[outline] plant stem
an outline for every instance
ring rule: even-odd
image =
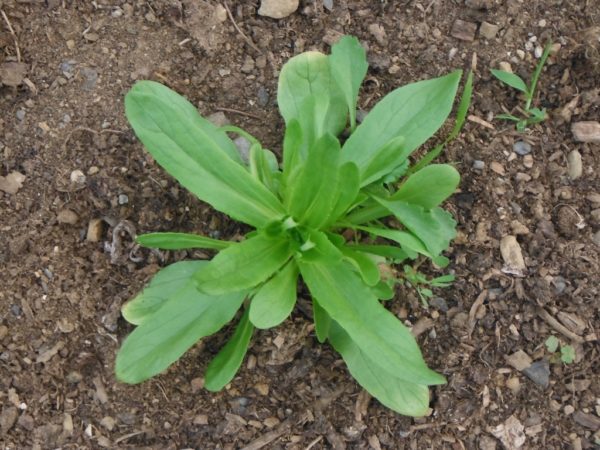
[[[543,67],[550,53],[552,45],[552,42],[548,42],[545,47],[544,51],[536,68],[532,77],[525,109],[528,112],[531,106],[534,96],[537,83]]]
[[[253,144],[258,144],[260,147],[260,142],[253,136],[249,133],[242,129],[238,127],[230,125],[226,125],[218,128],[221,130],[227,132],[232,132],[244,137],[245,138]]]

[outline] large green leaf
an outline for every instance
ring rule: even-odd
[[[249,320],[248,310],[246,310],[236,328],[234,333],[227,343],[210,363],[205,372],[205,381],[204,386],[207,390],[215,392],[220,390],[228,384],[232,380],[239,369],[247,351],[254,328],[252,324]]]
[[[393,172],[405,162],[412,150],[404,145],[405,139],[402,135],[394,138],[371,154],[371,160],[362,168],[360,186],[362,187],[380,179]]]
[[[171,298],[172,293],[177,291],[180,287],[190,282],[192,275],[208,262],[204,261],[179,261],[163,268],[154,275],[148,285],[135,297],[122,306],[121,311],[124,318],[129,322],[135,325],[139,325],[146,319],[159,309],[167,300]]]
[[[332,224],[343,215],[353,204],[359,194],[360,186],[360,175],[357,167],[353,162],[342,164],[339,170],[338,184],[335,188],[334,201],[328,220],[323,226],[324,227]]]
[[[335,196],[339,180],[339,162],[340,148],[339,141],[328,132],[318,140],[309,151],[308,155],[297,176],[288,179],[290,184],[286,187],[286,196],[284,203],[287,210],[297,222],[311,228],[318,229],[327,221],[336,200]]]
[[[300,124],[297,119],[292,119],[287,125],[286,127],[283,144],[283,179],[284,189],[287,185],[289,176],[293,169],[296,168],[301,161],[300,151],[302,143],[302,130]]]
[[[357,251],[350,246],[342,245],[340,249],[342,253],[355,267],[357,269],[363,280],[368,286],[375,286],[380,280],[380,272],[377,264],[372,257],[366,253],[359,251]]]
[[[258,289],[251,301],[249,310],[251,322],[259,329],[265,329],[277,326],[289,316],[293,309],[296,301],[297,289],[298,268],[295,261],[290,261],[275,275]]]
[[[315,326],[315,332],[317,339],[320,343],[324,343],[327,339],[329,334],[330,327],[332,322],[331,318],[323,308],[319,304],[317,300],[312,296],[313,315],[313,319]]]
[[[191,192],[217,209],[240,221],[259,227],[284,215],[283,207],[274,195],[264,186],[250,175],[244,167],[232,157],[228,136],[200,116],[192,105],[181,96],[163,85],[150,81],[140,81],[130,90],[125,99],[126,114],[136,134],[158,163]]]
[[[210,296],[199,292],[192,277],[171,284],[172,288],[167,292],[164,286],[158,295],[164,295],[162,305],[152,314],[143,318],[140,325],[125,339],[117,355],[116,362],[116,375],[119,380],[129,383],[139,383],[161,372],[178,359],[201,338],[213,334],[233,318],[246,296],[246,292],[238,292],[220,296]],[[198,270],[204,270],[206,264]]]
[[[333,77],[342,91],[348,108],[350,119],[351,129],[354,130],[356,126],[356,107],[359,90],[368,69],[368,64],[366,58],[366,53],[364,49],[357,38],[352,36],[343,36],[337,43],[333,45],[329,60]]]
[[[373,293],[345,261],[341,261],[335,264],[311,263],[300,262],[300,271],[311,293],[331,318],[340,324],[362,351],[368,353],[375,363],[391,374],[403,380],[425,384],[440,384],[445,382],[444,377],[429,369],[424,362],[418,345],[408,329],[391,313],[383,307]]]
[[[460,79],[461,71],[456,71],[448,75],[438,78],[413,83],[399,88],[386,95],[371,111],[346,142],[342,150],[343,160],[355,162],[361,171],[367,166],[373,158],[373,153],[396,137],[405,136],[405,151],[410,153],[432,136],[442,125],[450,113]]]
[[[232,246],[222,251],[213,258],[203,270],[198,272],[195,277],[198,288],[203,292],[211,294],[220,294],[249,289],[263,282],[284,265],[292,254],[289,240],[284,236],[268,236],[262,233],[258,234]]]
[[[397,200],[421,206],[426,209],[430,209],[437,206],[447,198],[454,192],[460,181],[460,176],[457,170],[452,166],[445,164],[432,164],[413,174],[401,185],[397,192],[392,195],[391,200]]]
[[[279,77],[277,99],[280,111],[287,125],[294,119],[298,120],[302,128],[304,144],[309,145],[327,132],[336,136],[345,128],[347,112],[342,92],[332,77],[328,57],[320,52],[311,51],[303,53],[292,58],[284,64]],[[302,150],[303,156],[308,148],[304,145]]]
[[[142,235],[136,237],[136,242],[145,247],[173,250],[196,248],[222,250],[234,244],[235,242],[218,240],[194,234],[171,232],[159,232],[155,233],[149,233]]]
[[[329,333],[329,340],[336,351],[341,354],[351,374],[360,385],[385,406],[403,415],[418,417],[426,414],[429,406],[429,388],[425,385],[408,382],[385,371],[369,356],[371,353],[363,351],[337,323],[333,321]]]
[[[441,208],[437,207],[430,210],[425,210],[422,206],[399,201],[390,201],[383,199],[376,198],[380,203],[396,216],[401,223],[424,243],[430,253],[435,256],[448,248],[450,242],[456,235],[456,223],[451,214]]]

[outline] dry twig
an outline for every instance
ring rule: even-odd
[[[229,18],[233,24],[235,28],[242,37],[248,44],[250,46],[256,51],[260,54],[262,54],[262,52],[253,42],[239,27],[234,19],[230,9],[226,1],[224,0],[223,5],[227,12]]]
[[[16,54],[17,58],[17,62],[21,62],[21,55],[19,47],[18,40],[16,36],[16,34],[4,10],[0,10],[0,12],[3,17],[14,40]]]

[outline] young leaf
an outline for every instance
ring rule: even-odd
[[[545,342],[545,345],[549,352],[553,353],[558,349],[559,345],[559,340],[554,335],[550,335]]]
[[[283,180],[284,188],[288,183],[288,179],[293,169],[297,167],[301,163],[300,154],[300,150],[302,143],[302,130],[300,124],[297,119],[292,119],[286,126],[283,144]]]
[[[203,292],[211,294],[220,294],[248,289],[254,287],[263,282],[286,263],[292,254],[289,241],[285,237],[277,236],[273,237],[260,233],[222,251],[210,261],[204,269],[196,274],[195,278],[198,288]]]
[[[460,176],[456,169],[449,165],[445,164],[434,164],[426,167],[410,176],[391,197],[390,200],[395,201],[397,200],[421,206],[426,209],[430,209],[437,206],[454,192],[460,181]]]
[[[327,56],[319,52],[309,51],[293,57],[284,64],[279,77],[278,86],[277,100],[280,111],[287,125],[293,119],[297,119],[302,125],[304,120],[309,119],[314,121],[314,128],[337,136],[345,127],[347,113],[343,95],[331,75],[329,60]],[[302,109],[303,105],[310,96],[313,100],[313,113],[309,116]],[[322,133],[314,133],[314,140],[318,139]],[[302,129],[306,133],[310,130],[303,125]]]
[[[136,237],[136,242],[145,247],[169,250],[176,250],[194,248],[222,250],[231,246],[235,242],[218,240],[194,234],[170,232],[158,232],[156,233],[149,233],[142,235]]]
[[[219,130],[199,115],[191,104],[177,93],[158,83],[150,81],[140,81],[130,90],[125,99],[126,114],[136,134],[158,163],[180,182],[185,187],[203,201],[210,203],[214,208],[229,215],[237,220],[259,227],[284,215],[283,207],[273,193],[252,177],[240,163],[232,158],[224,142],[231,142],[223,131]]]
[[[121,311],[124,318],[130,323],[137,325],[141,324],[156,311],[182,286],[188,283],[194,274],[202,267],[206,265],[207,261],[179,261],[163,268],[155,274],[148,285],[144,288],[142,292],[122,306]]]
[[[412,383],[397,377],[392,373],[387,372],[369,357],[371,353],[363,351],[337,323],[333,321],[329,335],[329,340],[336,351],[341,354],[353,378],[374,397],[387,407],[403,415],[418,417],[426,415],[429,405],[429,390],[426,385]]]
[[[349,111],[351,130],[356,129],[356,107],[359,90],[362,82],[368,70],[368,64],[366,58],[366,52],[356,37],[350,36],[343,36],[337,43],[332,46],[331,53],[329,60],[333,77],[342,91]]]
[[[254,329],[253,325],[249,320],[248,310],[246,310],[243,315],[234,333],[227,343],[209,364],[205,372],[205,381],[204,386],[207,390],[215,392],[221,390],[232,380],[239,369],[247,351]]]
[[[157,311],[144,319],[141,324],[125,339],[117,355],[116,362],[116,374],[118,379],[127,383],[139,383],[161,372],[178,359],[201,338],[213,334],[232,319],[245,297],[247,292],[238,292],[220,296],[211,296],[200,293],[196,288],[194,280],[190,277],[175,289],[170,291],[168,297]]]
[[[456,223],[451,214],[441,208],[437,207],[430,210],[425,210],[422,206],[399,201],[390,201],[383,199],[376,198],[380,203],[396,216],[396,217],[408,230],[422,241],[432,255],[436,256],[448,248],[450,242],[456,235]]]
[[[342,152],[343,161],[354,161],[362,172],[369,164],[373,157],[373,153],[397,136],[405,136],[404,151],[410,153],[422,144],[440,128],[450,113],[462,72],[456,71],[448,75],[434,79],[422,81],[401,87],[388,94],[375,106],[345,143]]]
[[[425,384],[441,384],[445,382],[444,377],[432,371],[426,366],[416,341],[407,328],[391,313],[382,306],[371,291],[344,260],[335,264],[299,263],[302,276],[314,298],[318,299],[319,304],[350,336],[363,352],[367,352],[372,357],[374,362],[387,372],[407,381]]]
[[[324,343],[328,337],[331,324],[332,323],[331,318],[323,308],[319,304],[317,300],[313,296],[312,300],[313,312],[313,318],[315,326],[315,331],[317,339],[320,343]]]
[[[298,268],[295,261],[290,261],[276,274],[273,277],[260,287],[252,299],[249,308],[250,320],[258,329],[265,329],[277,326],[289,316],[293,309],[296,302],[297,288]]]
[[[380,300],[390,300],[394,298],[395,294],[393,287],[385,281],[381,281],[374,286],[373,286],[372,290],[375,296]]]
[[[413,259],[416,258],[416,253],[419,253],[428,257],[433,257],[423,243],[416,237],[410,233],[403,231],[392,229],[360,226],[356,226],[357,229],[370,233],[376,236],[382,237],[396,242],[401,245],[403,250],[409,258]]]
[[[339,141],[330,134],[324,134],[314,145],[310,150],[307,158],[298,175],[291,180],[292,184],[286,186],[286,195],[284,203],[288,211],[297,222],[310,228],[319,229],[327,220],[330,214],[335,200],[336,190],[339,180],[339,156],[340,150]],[[320,176],[314,176],[320,173],[328,175]]]
[[[561,361],[566,364],[571,364],[575,359],[576,355],[574,347],[570,345],[564,345],[566,346],[561,346],[560,352],[561,356]]]
[[[496,69],[491,69],[491,73],[498,79],[502,82],[524,93],[528,94],[528,88],[526,84],[518,75],[508,72]]]
[[[326,264],[334,264],[341,260],[343,255],[333,242],[329,238],[328,234],[315,230],[310,230],[306,235],[306,240],[303,246],[296,255],[296,261],[314,262],[318,262]]]

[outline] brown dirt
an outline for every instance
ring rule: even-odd
[[[522,425],[527,449],[592,448],[598,437],[600,398],[598,345],[599,243],[591,238],[600,229],[600,150],[597,144],[575,143],[568,122],[599,119],[597,43],[582,31],[598,26],[600,8],[594,0],[478,0],[433,2],[334,0],[331,12],[318,1],[302,1],[299,10],[287,19],[273,20],[256,15],[258,1],[229,2],[235,21],[260,52],[247,43],[213,2],[169,1],[107,2],[0,0],[0,5],[14,29],[27,79],[19,87],[0,87],[0,177],[17,170],[26,177],[17,194],[0,193],[0,441],[5,448],[170,448],[223,449],[252,448],[495,449],[504,445],[492,433],[500,426]],[[393,309],[412,324],[429,317],[434,325],[419,337],[430,366],[448,375],[449,384],[433,389],[431,416],[416,420],[400,417],[364,396],[330,347],[318,345],[303,314],[298,310],[284,327],[256,334],[246,364],[227,390],[214,395],[199,388],[207,356],[216,352],[228,333],[222,333],[198,345],[165,374],[136,387],[116,383],[112,368],[118,344],[131,328],[118,317],[119,306],[139,289],[162,264],[201,253],[162,254],[131,248],[130,238],[124,233],[121,252],[112,260],[105,248],[119,222],[126,220],[138,231],[183,230],[233,238],[241,229],[194,199],[151,161],[131,132],[123,116],[123,97],[136,78],[160,80],[190,98],[205,115],[227,107],[250,115],[226,112],[230,121],[247,129],[271,148],[280,149],[282,125],[275,103],[277,72],[288,57],[313,47],[328,52],[330,39],[340,32],[357,35],[368,47],[371,66],[360,104],[366,109],[395,86],[470,66],[473,52],[479,57],[472,114],[495,125],[493,130],[469,120],[462,136],[448,148],[444,158],[457,164],[463,176],[461,188],[448,204],[459,222],[460,235],[449,252],[458,281],[450,288],[436,291],[435,308],[423,309],[413,291],[402,291]],[[540,41],[550,38],[563,45],[542,75],[538,99],[554,116],[523,136],[533,147],[527,158],[511,153],[518,136],[506,123],[491,120],[494,114],[518,106],[518,97],[491,78],[488,69],[507,59],[518,73],[531,73],[534,63],[531,50],[520,60],[515,51],[524,48],[531,32]],[[537,385],[504,359],[521,349],[537,362],[550,359],[543,343],[551,333],[577,348],[576,362],[568,366],[551,361],[548,387]],[[501,237],[516,233],[528,268],[523,278],[502,272]],[[456,18],[479,24],[485,21],[501,26],[496,40],[460,41],[450,34]],[[0,64],[16,60],[15,42],[2,18],[0,29]],[[572,182],[567,176],[567,154],[576,148],[583,156],[583,175]],[[103,218],[100,242],[85,240],[89,220]],[[559,111],[577,95],[581,97],[570,118],[560,119]],[[69,180],[74,169],[87,175],[81,186]],[[474,159],[485,162],[484,170],[472,169]],[[386,35],[371,32],[373,23],[381,26]],[[119,205],[119,195],[127,195],[128,203]],[[556,323],[566,325],[566,332],[556,331]]]

